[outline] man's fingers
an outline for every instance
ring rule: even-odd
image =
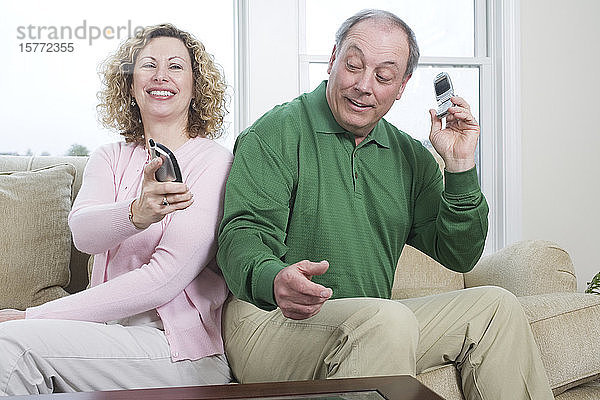
[[[296,308],[290,309],[281,309],[284,316],[291,319],[298,320],[309,318],[315,315],[321,310],[322,303],[316,306],[306,307],[300,307],[296,306]]]
[[[430,109],[429,111],[431,120],[431,132],[435,132],[442,129],[442,121],[441,119],[437,117],[436,111],[434,109]]]
[[[472,111],[471,110],[470,106],[466,100],[461,97],[457,96],[453,96],[451,99],[451,102],[456,105],[467,109],[468,111]]]
[[[294,319],[303,319],[308,318],[318,313],[323,305],[329,298],[318,297],[300,294],[294,291],[290,296],[284,296],[279,298],[278,304],[284,316]]]
[[[296,302],[300,302],[300,304],[313,304],[331,297],[332,295],[332,290],[322,285],[310,281],[307,277],[303,277],[303,278],[290,281],[288,286],[292,293],[288,293],[290,297],[294,297]]]
[[[298,268],[303,274],[309,278],[315,275],[321,275],[325,273],[329,267],[328,261],[324,260],[317,263],[306,260],[302,260],[296,264]]]
[[[311,281],[312,276],[322,274],[326,272],[329,266],[327,261],[316,263],[307,260],[303,260],[295,264],[290,265],[280,271],[275,278],[273,288],[276,302],[286,317],[296,319],[302,319],[307,318],[318,313],[323,303],[329,299],[333,293],[331,289]]]
[[[317,263],[306,260],[303,260],[296,264],[298,271],[308,279],[298,281],[299,285],[297,288],[298,293],[308,296],[311,296],[328,299],[332,294],[332,290],[321,285],[311,282],[312,276],[325,274],[329,267],[329,263],[325,260]]]

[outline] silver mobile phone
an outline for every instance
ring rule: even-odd
[[[152,139],[149,139],[151,157],[153,158],[161,157],[163,161],[162,165],[155,173],[156,180],[160,182],[182,182],[181,172],[177,161],[172,151],[160,143],[156,142]]]
[[[438,106],[436,114],[438,118],[442,118],[446,116],[449,108],[453,105],[450,99],[454,94],[453,88],[451,80],[449,76],[446,72],[442,72],[437,75],[434,80],[434,87]]]

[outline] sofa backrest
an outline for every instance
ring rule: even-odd
[[[72,193],[71,200],[74,200],[81,186],[83,171],[89,157],[65,156],[61,157],[43,156],[18,156],[0,155],[0,172],[25,171],[29,171],[51,166],[68,163],[74,166],[76,170],[75,178],[72,187]],[[64,289],[70,293],[74,293],[84,289],[88,283],[88,271],[87,267],[89,256],[79,251],[71,244],[71,250],[70,269],[71,275],[70,284]]]
[[[401,299],[425,296],[462,289],[465,287],[464,274],[455,272],[448,269],[425,254],[411,246],[406,245],[403,250],[397,265],[392,293],[392,299]]]
[[[399,261],[395,276],[392,297],[398,299],[402,298],[415,297],[444,292],[464,288],[464,278],[462,274],[452,272],[421,252],[409,246],[405,246]],[[15,171],[28,171],[54,165],[69,163],[75,167],[76,173],[72,188],[72,200],[74,200],[81,185],[83,173],[88,157],[66,156],[62,157],[40,156],[14,156],[0,155],[0,172]],[[88,284],[88,263],[90,256],[79,251],[72,245],[70,267],[71,277],[70,284],[64,289],[71,294],[84,289]],[[443,170],[443,162],[437,153],[431,150],[439,164]]]

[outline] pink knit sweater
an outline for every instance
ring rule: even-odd
[[[222,216],[222,205],[226,179],[232,162],[232,153],[210,139],[196,138],[189,140],[174,152],[181,168],[183,180],[194,195],[194,203],[186,209],[169,214],[161,221],[142,231],[133,226],[128,217],[130,203],[140,194],[144,166],[150,159],[144,147],[120,142],[103,146],[92,154],[86,166],[82,185],[69,216],[69,222],[75,245],[81,251],[95,255],[90,289],[26,310],[26,318],[45,318],[105,322],[119,319],[155,309],[162,320],[171,351],[172,360],[195,359],[224,352],[221,334],[221,310],[229,291],[215,262],[217,228]]]

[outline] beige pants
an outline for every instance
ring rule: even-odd
[[[129,326],[58,320],[19,320],[0,323],[0,396],[60,392],[88,391],[213,384],[228,383],[231,379],[229,367],[224,356],[207,357],[196,361],[171,362],[169,347],[163,331],[152,326]]]
[[[466,399],[554,399],[529,325],[518,301],[509,291],[495,287],[483,287],[400,301],[366,298],[328,300],[318,314],[305,320],[296,321],[285,318],[278,309],[269,313],[232,297],[225,306],[223,329],[227,356],[234,375],[241,382],[314,379],[403,374],[415,375],[433,367],[454,363],[461,373],[463,391]]]

